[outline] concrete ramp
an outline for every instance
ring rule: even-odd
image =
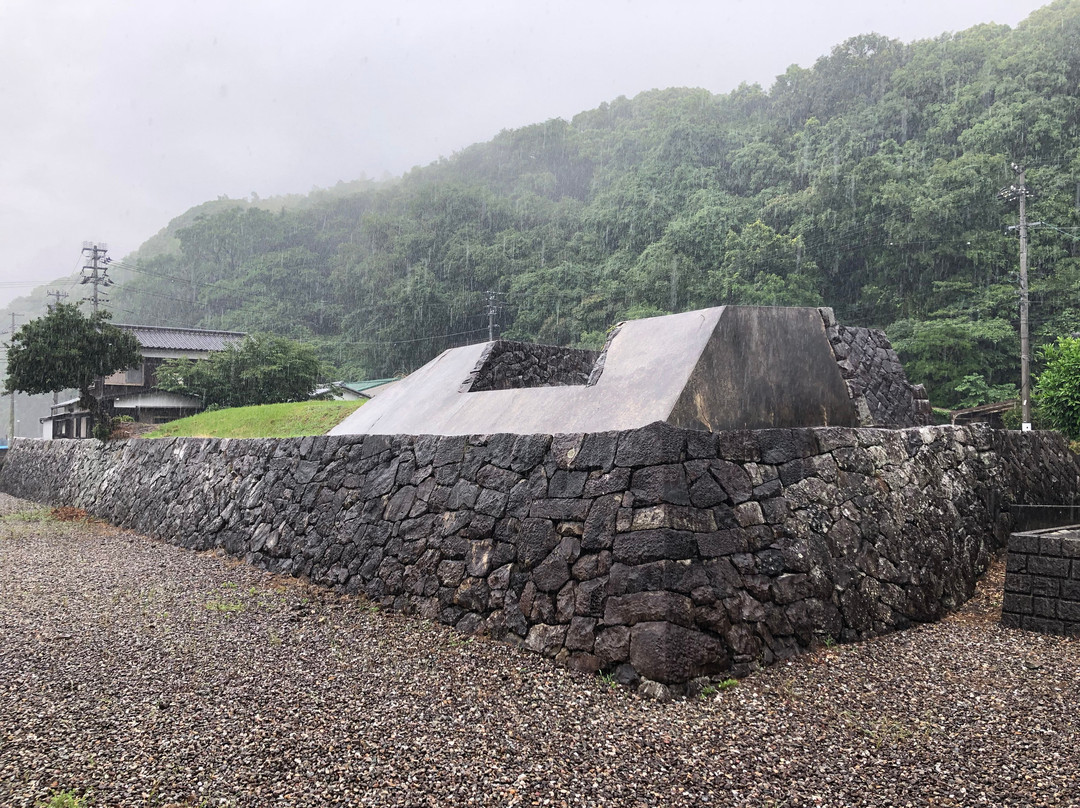
[[[447,350],[339,424],[330,434],[421,434],[460,435],[502,433],[545,434],[630,430],[661,420],[678,427],[716,431],[749,428],[856,425],[856,411],[834,357],[820,312],[815,308],[721,307],[627,322],[619,325],[593,364],[586,383],[566,383],[576,377],[564,368],[583,361],[580,351],[569,357],[565,349],[497,341]],[[472,389],[492,386],[484,374],[498,366],[503,389]],[[543,386],[545,368],[552,368],[549,386]],[[522,386],[512,386],[515,372],[522,378]]]

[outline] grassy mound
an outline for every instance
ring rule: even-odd
[[[257,438],[262,437],[294,437],[324,434],[363,404],[362,401],[308,401],[224,409],[206,412],[165,424],[146,434],[146,438],[175,437]]]

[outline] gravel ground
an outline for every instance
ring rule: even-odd
[[[598,678],[575,674],[507,644],[468,638],[421,619],[380,612],[366,603],[251,569],[230,559],[183,550],[101,524],[57,521],[28,503],[0,495],[0,806],[39,806],[64,794],[83,798],[85,806],[544,805],[674,806],[935,805],[1077,806],[1080,800],[1080,642],[999,628],[1002,563],[996,564],[973,601],[944,621],[857,645],[824,648],[701,698],[658,704]]]

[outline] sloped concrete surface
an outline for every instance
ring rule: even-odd
[[[500,433],[545,434],[635,429],[660,420],[681,427],[717,431],[721,429],[856,425],[856,413],[831,350],[818,309],[770,307],[720,307],[622,323],[601,357],[604,369],[593,384],[470,392],[466,383],[490,350],[491,342],[448,350],[335,427],[330,434],[415,434],[460,435]]]

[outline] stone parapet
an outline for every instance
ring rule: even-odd
[[[1001,621],[1003,626],[1059,635],[1080,635],[1080,526],[1012,533],[1009,540],[1004,595]]]

